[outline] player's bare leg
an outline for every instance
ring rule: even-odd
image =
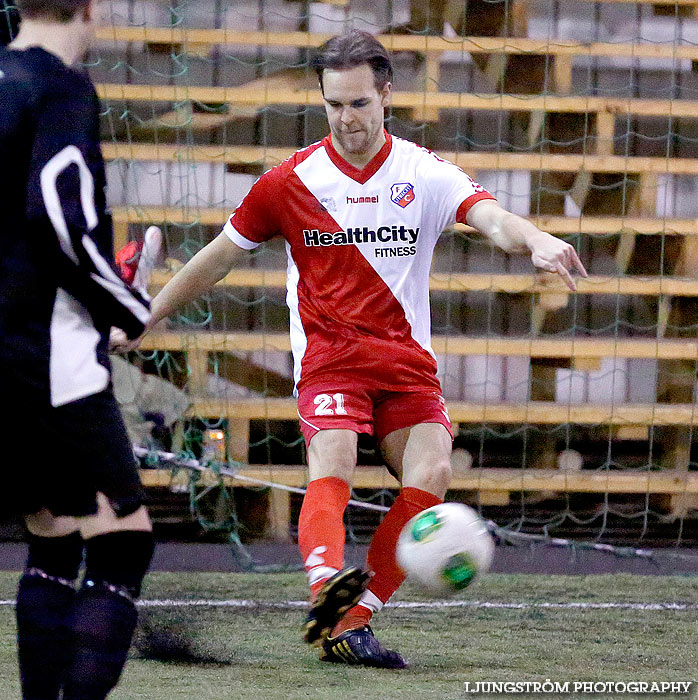
[[[29,556],[26,570],[20,581],[17,602],[19,654],[24,700],[54,700],[63,688],[63,700],[103,700],[119,680],[136,622],[134,602],[151,558],[153,545],[150,521],[144,506],[124,517],[118,517],[108,500],[98,493],[98,510],[95,515],[82,518],[56,517],[46,510],[26,517],[30,537]],[[84,550],[87,570],[81,589],[76,592],[75,585]]]
[[[345,536],[343,514],[349,499],[351,484],[357,456],[357,434],[353,431],[341,429],[337,430],[323,430],[315,434],[310,441],[308,457],[310,479],[299,519],[299,545],[311,588],[311,608],[303,628],[304,641],[311,644],[320,644],[327,636],[341,616],[356,603],[364,589],[368,578],[367,574],[354,567],[343,568]]]
[[[452,437],[441,423],[424,423],[395,431],[386,436],[381,445],[381,451],[390,468],[397,474],[402,486],[421,489],[443,499],[450,483],[452,475],[450,460],[452,448]]]
[[[116,513],[106,497],[98,492],[97,497],[98,512],[94,515],[74,519],[77,523],[82,537],[86,540],[103,534],[132,531],[139,532],[152,532],[152,526],[145,506],[141,506],[131,514],[119,517]]]
[[[316,433],[311,440],[308,450],[308,461],[309,477],[311,482],[319,478],[334,477],[342,479],[348,483],[352,481],[357,459],[358,443],[358,436],[353,430],[338,429],[336,430],[322,430]]]
[[[402,668],[407,664],[398,653],[384,648],[374,637],[369,623],[374,612],[379,610],[403,582],[405,576],[395,560],[395,549],[400,532],[408,520],[422,510],[442,501],[451,478],[450,456],[451,448],[451,437],[445,427],[436,423],[429,423],[393,431],[383,440],[381,447],[384,458],[402,483],[403,489],[375,533],[369,548],[367,568],[375,573],[359,602],[338,623],[325,643],[326,660],[337,661],[388,668]]]

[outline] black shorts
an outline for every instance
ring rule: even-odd
[[[4,464],[2,469],[3,493],[0,499],[0,515],[30,514],[46,508],[56,515],[85,516],[97,513],[96,493],[101,491],[108,499],[119,517],[136,511],[145,502],[145,493],[140,481],[137,466],[118,405],[111,391],[107,390],[59,407],[52,407],[48,402],[32,400],[17,387],[17,394],[9,396],[4,405],[12,410],[12,423],[6,423],[2,429],[1,449]]]

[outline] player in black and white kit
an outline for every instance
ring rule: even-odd
[[[28,526],[29,555],[17,594],[18,651],[24,700],[103,700],[119,680],[136,623],[135,601],[152,555],[154,539],[134,458],[112,391],[107,347],[111,326],[122,329],[129,337],[138,337],[150,317],[147,301],[122,281],[113,268],[111,220],[106,210],[104,167],[99,145],[98,100],[89,78],[69,66],[83,56],[91,36],[91,0],[25,0],[19,3],[22,22],[18,37],[0,52],[0,201],[4,221],[0,231],[0,354],[2,398],[6,408],[3,424],[4,488],[0,514],[22,513]],[[84,557],[87,568],[79,591],[74,586]],[[19,427],[29,430],[35,442],[29,445]]]

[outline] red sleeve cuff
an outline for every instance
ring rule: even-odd
[[[472,195],[462,202],[458,208],[456,215],[456,220],[458,223],[467,224],[466,216],[471,207],[476,203],[483,200],[492,200],[496,201],[496,198],[488,192],[483,191]]]

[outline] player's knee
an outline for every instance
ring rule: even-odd
[[[445,458],[439,460],[433,464],[430,470],[430,480],[433,484],[437,485],[440,492],[438,495],[443,496],[449,485],[452,477],[452,469],[450,460]]]
[[[45,508],[35,513],[25,516],[25,521],[28,532],[32,535],[37,537],[57,539],[69,536],[76,532],[78,528],[75,518],[68,516],[55,516]]]
[[[452,471],[450,460],[446,458],[441,458],[419,466],[418,468],[410,469],[405,475],[403,481],[403,486],[411,486],[433,494],[442,499],[451,481]]]
[[[97,586],[112,587],[127,594],[131,599],[139,597],[143,580],[148,569],[154,550],[154,543],[152,531],[116,531],[99,535],[85,540],[86,558],[86,569],[84,587]]]

